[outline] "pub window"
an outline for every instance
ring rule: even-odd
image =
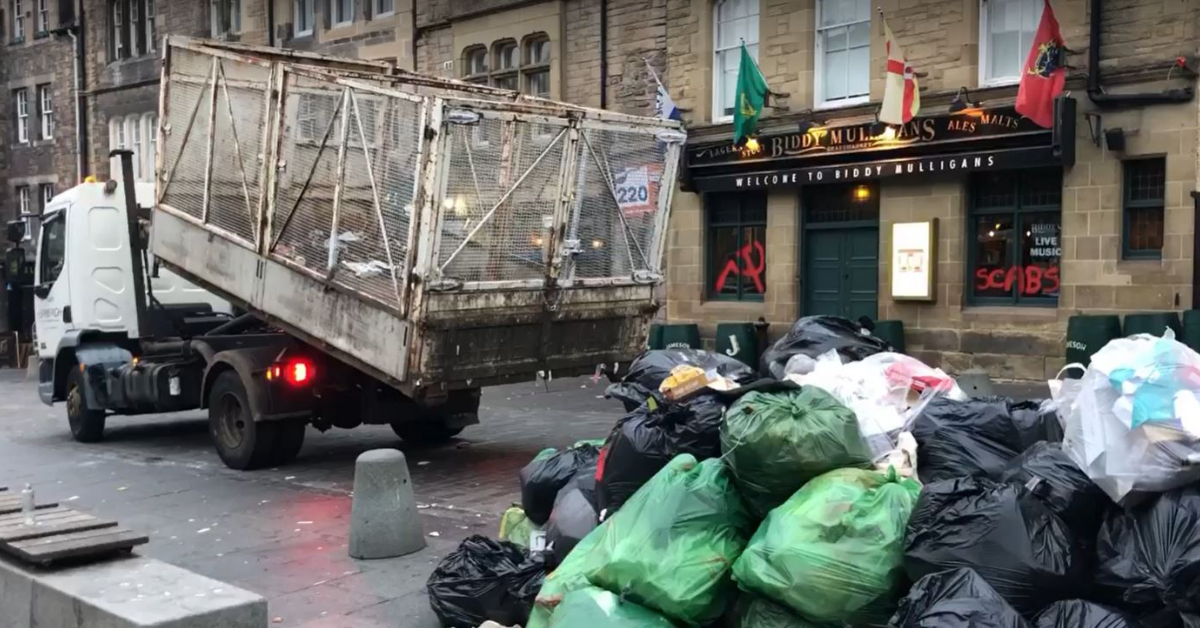
[[[759,0],[718,0],[714,8],[713,77],[713,122],[728,121],[732,119],[740,57],[740,49],[743,41],[752,57],[757,61],[759,44]]]
[[[704,198],[707,221],[707,259],[705,279],[709,298],[719,300],[759,301],[763,299],[766,286],[766,194],[761,192],[739,192],[735,193],[709,193]]]
[[[969,281],[968,302],[980,305],[1012,305],[1053,306],[1057,304],[1061,284],[1060,265],[1061,253],[1061,173],[1027,170],[989,173],[973,177],[971,188],[971,208],[967,231]]]
[[[871,8],[869,0],[819,0],[817,5],[816,68],[816,93],[818,106],[840,106],[866,102],[868,98],[870,73],[870,14]]]
[[[1123,259],[1161,259],[1164,237],[1165,157],[1146,158],[1123,162],[1124,179],[1123,208],[1122,252]]]
[[[1019,82],[1022,67],[1032,45],[1032,40],[1038,25],[1043,7],[1043,0],[982,0],[980,30],[982,34],[979,48],[981,83],[985,85],[999,85]]]

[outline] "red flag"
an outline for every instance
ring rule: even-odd
[[[1044,7],[1039,26],[1034,36],[1032,46],[1022,70],[1015,110],[1044,128],[1053,127],[1053,109],[1054,99],[1063,92],[1066,78],[1066,70],[1061,61],[1064,44],[1059,27],[1049,0],[1044,0]]]

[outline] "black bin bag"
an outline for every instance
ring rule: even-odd
[[[1196,615],[1200,614],[1200,487],[1193,486],[1166,492],[1149,501],[1127,509],[1111,509],[1100,530],[1097,540],[1098,567],[1096,581],[1104,596],[1123,606],[1145,612],[1160,608],[1187,616],[1188,623],[1200,624]]]
[[[937,397],[926,406],[914,421],[912,433],[918,444],[918,475],[923,483],[974,475],[996,475],[1023,450],[1022,437],[1012,420],[1007,402],[999,399],[976,399],[957,401],[944,397]]]
[[[931,573],[961,567],[970,567],[1020,612],[1030,617],[1053,602],[1077,596],[1081,585],[1088,577],[1084,555],[1068,528],[1046,504],[1022,485],[998,482],[982,477],[967,477],[924,485],[909,521],[905,544],[904,567],[910,578],[916,580]]]
[[[970,568],[958,568],[928,574],[917,581],[900,603],[889,624],[892,628],[1030,628],[1028,622],[993,589],[986,581]]]
[[[606,390],[606,396],[621,401],[627,412],[632,412],[658,391],[661,384],[670,374],[673,369],[681,365],[691,365],[706,371],[715,370],[717,374],[741,384],[749,383],[758,379],[758,375],[751,367],[732,357],[700,349],[683,348],[646,351],[632,362],[628,371],[619,383],[611,384]]]
[[[598,526],[598,510],[596,506],[596,465],[592,464],[581,469],[566,486],[559,491],[553,510],[545,528],[547,548],[546,562],[549,568],[555,568],[585,536]]]
[[[1043,400],[1009,401],[1008,404],[1011,417],[1021,439],[1021,450],[1025,449],[1040,441],[1045,441],[1061,443],[1064,437],[1064,429],[1059,417],[1055,403],[1049,399]]]
[[[522,468],[519,474],[522,507],[530,520],[539,526],[544,525],[549,518],[558,493],[576,474],[579,470],[596,462],[599,456],[599,448],[592,444],[582,443],[562,451],[550,453],[544,452]]]
[[[1041,499],[1070,529],[1082,546],[1091,546],[1107,509],[1112,503],[1102,490],[1087,477],[1062,449],[1061,444],[1042,441],[1035,444],[1009,463],[999,476],[1000,481],[1022,484]]]
[[[787,334],[777,341],[763,353],[760,363],[760,373],[765,377],[784,380],[786,363],[795,355],[802,354],[814,359],[831,350],[836,350],[844,361],[856,361],[875,354],[893,350],[886,341],[866,333],[859,323],[837,316],[820,315],[804,317],[795,322]]]
[[[1073,599],[1056,602],[1039,613],[1033,623],[1036,628],[1143,628],[1135,618],[1113,608],[1085,600]]]
[[[604,444],[597,470],[596,502],[599,510],[615,511],[632,495],[671,460],[681,454],[691,454],[699,460],[721,456],[720,429],[725,406],[717,396],[703,394],[679,403],[663,403],[652,410],[647,403],[620,420]]]
[[[494,540],[477,534],[464,540],[457,549],[441,561],[426,583],[431,606],[445,628],[475,628],[488,619],[506,626],[526,624],[534,601],[545,577],[545,568],[540,557],[530,555],[512,543]]]

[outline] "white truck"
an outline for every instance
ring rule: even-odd
[[[386,64],[171,36],[165,39],[154,186],[133,183],[131,156],[119,150],[124,180],[83,184],[54,198],[44,216],[37,256],[36,334],[42,400],[65,403],[72,433],[78,441],[99,440],[108,416],[207,408],[214,445],[228,467],[246,469],[286,463],[299,452],[308,423],[320,429],[387,423],[407,442],[432,443],[446,440],[477,420],[480,387],[510,382],[591,373],[600,364],[628,361],[641,350],[653,315],[668,214],[684,135],[678,123],[578,107],[481,86],[412,74]]]

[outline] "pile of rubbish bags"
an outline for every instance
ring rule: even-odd
[[[475,627],[484,619],[528,628],[598,626],[604,628],[826,628],[839,625],[916,628],[1200,628],[1200,356],[1168,335],[1115,340],[1098,353],[1080,380],[1051,381],[1051,399],[968,398],[947,373],[895,352],[854,323],[828,316],[802,319],[766,354],[759,373],[698,350],[647,353],[631,367],[630,386],[612,396],[632,406],[600,447],[584,442],[561,452],[542,452],[520,473],[522,505],[504,513],[502,533],[526,537],[528,549],[473,537],[442,563],[428,583],[431,603],[446,627]],[[705,385],[694,391],[695,367],[704,369]]]

